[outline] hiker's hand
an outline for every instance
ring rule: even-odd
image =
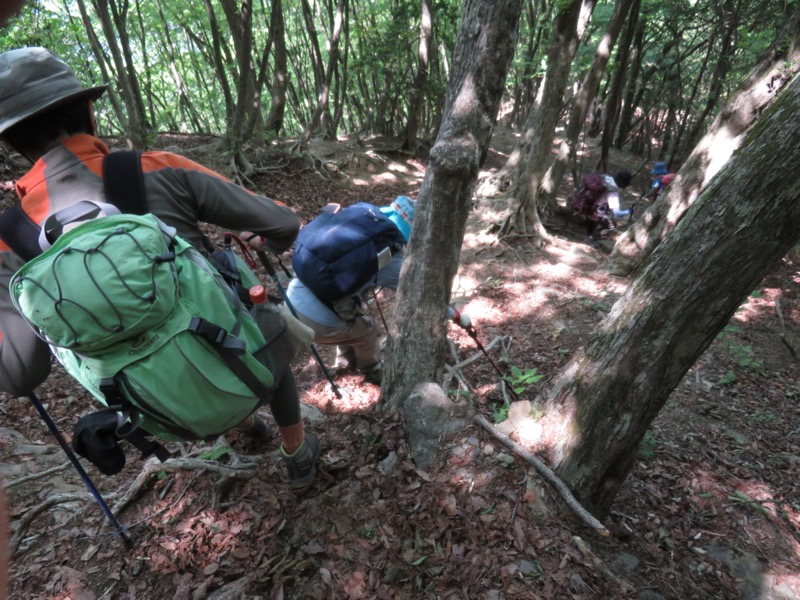
[[[249,246],[255,250],[260,251],[264,251],[268,250],[265,238],[255,233],[247,231],[242,231],[240,237],[241,239],[246,242]]]

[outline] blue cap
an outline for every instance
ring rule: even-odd
[[[409,240],[414,217],[415,207],[416,201],[404,196],[399,196],[388,206],[380,207],[380,211],[386,215],[398,228],[406,240]]]
[[[658,176],[663,175],[668,173],[668,170],[664,162],[656,162],[651,172],[651,175]]]

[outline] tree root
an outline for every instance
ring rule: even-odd
[[[28,475],[12,481],[5,482],[3,486],[3,490],[8,490],[19,485],[38,479],[45,477],[65,469],[72,464],[68,461],[60,465],[40,472],[39,472]]]
[[[258,457],[248,457],[251,462],[226,465],[213,461],[189,457],[170,459],[163,463],[154,458],[147,461],[142,470],[125,493],[115,504],[111,510],[115,513],[122,511],[133,499],[139,495],[151,476],[157,473],[164,472],[172,473],[185,470],[202,470],[220,475],[222,486],[228,479],[251,479],[255,474],[257,465],[268,457],[266,455]]]
[[[557,489],[562,498],[579,519],[586,525],[594,530],[602,536],[609,536],[610,532],[603,524],[583,508],[563,481],[548,467],[542,461],[505,435],[501,433],[481,415],[474,415],[473,420],[505,446],[530,463],[543,478]]]
[[[52,507],[61,504],[75,502],[91,502],[93,499],[92,495],[87,492],[80,493],[67,493],[55,494],[50,496],[36,506],[28,510],[18,521],[16,530],[9,544],[11,556],[15,556],[18,551],[24,535],[28,528],[38,515]]]

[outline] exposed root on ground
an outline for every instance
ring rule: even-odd
[[[72,464],[68,461],[60,465],[40,472],[39,472],[28,475],[12,481],[5,482],[3,486],[4,491],[12,488],[31,481],[46,477],[50,475],[61,471],[70,466]]]
[[[81,493],[64,493],[51,495],[39,504],[26,511],[17,523],[17,528],[9,544],[11,556],[16,556],[25,533],[37,516],[43,512],[56,505],[76,502],[91,502],[93,499],[92,495],[87,492]]]
[[[125,493],[111,509],[116,513],[120,512],[140,494],[152,475],[164,472],[170,473],[196,470],[218,474],[220,478],[217,485],[224,490],[229,481],[240,479],[250,479],[255,475],[258,465],[268,459],[269,455],[248,456],[248,462],[240,463],[233,453],[234,461],[230,464],[223,464],[213,460],[208,460],[200,458],[186,457],[170,459],[162,463],[153,457],[145,463],[142,470]]]

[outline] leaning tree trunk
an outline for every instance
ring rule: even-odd
[[[547,451],[553,468],[584,505],[600,517],[607,516],[614,499],[635,462],[638,446],[650,425],[684,375],[715,338],[753,288],[800,239],[800,194],[795,181],[800,165],[800,76],[796,76],[790,85],[759,120],[737,154],[717,174],[667,240],[659,248],[648,265],[592,335],[587,345],[570,360],[541,404],[545,415],[541,423],[548,435]]]
[[[418,383],[439,381],[446,354],[445,308],[450,298],[452,282],[457,270],[471,200],[479,169],[486,157],[508,69],[514,53],[522,0],[466,0],[464,4],[443,120],[436,142],[430,152],[430,161],[418,198],[414,224],[397,294],[397,309],[390,330],[386,369],[382,392],[388,408],[397,409]]]
[[[656,202],[619,238],[611,254],[608,266],[609,271],[618,275],[627,275],[644,264],[654,250],[675,226],[706,184],[722,167],[738,148],[745,133],[780,89],[790,78],[800,67],[800,11],[797,11],[784,29],[784,35],[780,36],[749,75],[739,90],[717,116],[711,127],[682,166],[675,179]]]

